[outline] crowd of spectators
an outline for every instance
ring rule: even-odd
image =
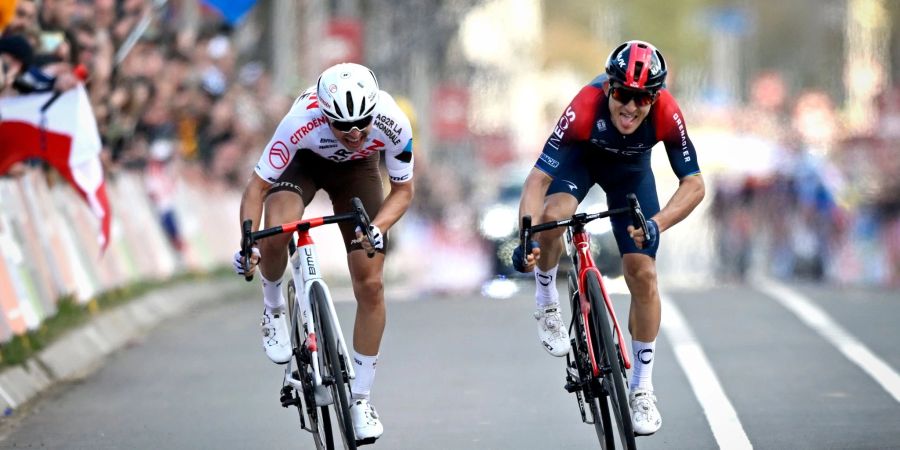
[[[51,91],[66,91],[83,82],[91,102],[103,144],[101,157],[109,179],[124,171],[146,172],[149,192],[168,228],[173,228],[173,244],[180,246],[171,211],[171,191],[176,180],[203,184],[205,189],[226,189],[242,186],[274,127],[292,99],[274,92],[264,64],[239,54],[232,30],[216,12],[200,5],[199,10],[187,11],[188,2],[154,2],[141,0],[1,0],[12,13],[0,23],[0,54],[3,60],[0,95],[8,96]],[[24,170],[21,164],[11,172]]]
[[[22,69],[11,71],[0,95],[17,95],[37,91],[65,91],[81,81],[87,89],[103,142],[102,158],[111,176],[121,170],[143,170],[154,156],[183,161],[191,179],[234,186],[242,184],[247,176],[245,157],[255,159],[262,147],[291,99],[273,92],[267,71],[259,61],[240,61],[230,28],[214,11],[201,8],[195,26],[182,26],[186,20],[182,2],[164,2],[163,8],[154,8],[154,2],[139,0],[16,0],[14,18],[2,31],[2,46],[11,48]],[[169,152],[150,152],[157,141],[165,141],[173,149]],[[138,24],[146,17],[151,18],[149,27],[142,29]],[[129,38],[139,34],[135,44],[128,46]]]
[[[877,112],[867,131],[855,131],[847,128],[831,98],[824,91],[812,90],[791,94],[780,74],[769,72],[758,77],[752,86],[750,100],[730,124],[737,134],[756,137],[748,147],[739,151],[755,151],[757,159],[767,161],[760,170],[723,172],[715,177],[711,214],[717,233],[718,271],[723,280],[739,280],[755,269],[781,278],[797,278],[818,281],[896,285],[900,284],[900,162],[896,155],[900,144],[900,85],[889,90],[879,97]]]

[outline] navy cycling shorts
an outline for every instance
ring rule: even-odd
[[[655,179],[650,166],[650,152],[637,157],[621,157],[614,155],[605,155],[597,150],[586,151],[576,148],[567,148],[566,156],[554,171],[554,179],[545,194],[565,193],[574,196],[580,204],[594,184],[599,185],[606,193],[608,209],[612,209],[629,206],[625,195],[629,193],[636,194],[643,213],[649,219],[660,211]],[[615,215],[610,218],[615,238],[621,255],[628,253],[641,253],[655,258],[659,246],[660,235],[651,248],[639,249],[627,232],[627,227],[632,224],[631,215]],[[586,211],[590,213],[599,211]]]

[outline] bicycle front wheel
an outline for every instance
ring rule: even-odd
[[[349,408],[347,379],[342,358],[338,350],[339,342],[337,334],[337,326],[333,322],[322,286],[315,282],[311,291],[311,302],[315,304],[318,312],[321,338],[319,341],[320,351],[324,354],[325,362],[323,373],[323,378],[327,377],[334,400],[334,410],[345,448],[351,450],[356,450],[356,440]]]
[[[615,448],[614,432],[612,430],[611,418],[605,393],[600,388],[600,383],[595,383],[587,340],[587,333],[588,327],[585,325],[581,307],[581,297],[578,291],[577,276],[575,270],[569,269],[568,276],[569,295],[573,317],[570,333],[572,337],[574,364],[577,371],[582,389],[583,398],[591,414],[591,422],[587,422],[582,408],[582,419],[587,423],[592,423],[603,450],[611,450]]]
[[[296,371],[291,374],[302,382],[302,392],[297,392],[297,396],[303,399],[308,422],[308,431],[312,434],[317,450],[335,450],[330,417],[326,406],[317,407],[313,384],[313,371],[311,363],[311,352],[305,347],[301,335],[301,330],[303,323],[299,309],[296,304],[296,286],[292,278],[287,285],[287,297],[288,313],[291,320],[291,339],[293,354],[296,364]],[[323,352],[319,352],[317,356],[319,367],[324,367],[324,359]],[[301,416],[301,424],[303,419],[304,405],[297,404],[298,411]]]
[[[594,351],[600,365],[605,369],[602,374],[616,420],[621,444],[625,449],[635,449],[635,439],[630,408],[628,402],[628,394],[625,384],[625,372],[620,362],[616,341],[614,341],[609,318],[597,273],[589,270],[586,281],[591,305],[591,314],[594,330],[599,331],[599,339],[593,339]]]

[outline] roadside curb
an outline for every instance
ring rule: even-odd
[[[83,378],[101,367],[106,357],[148,332],[165,319],[214,300],[236,294],[248,288],[237,282],[226,282],[221,279],[215,278],[201,281],[187,281],[173,286],[148,293],[114,309],[101,313],[86,324],[69,332],[22,365],[9,368],[0,373],[0,409],[5,417],[56,383]]]

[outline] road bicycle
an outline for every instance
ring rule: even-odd
[[[322,225],[353,221],[364,231],[370,244],[374,242],[369,227],[369,218],[360,200],[352,198],[352,212],[296,221],[253,232],[251,221],[247,220],[242,225],[242,255],[248,255],[257,240],[283,233],[293,233],[288,249],[291,277],[287,285],[288,313],[290,320],[290,333],[293,352],[292,360],[286,363],[280,400],[283,407],[297,406],[302,429],[311,433],[317,449],[333,450],[335,445],[329,406],[334,410],[338,430],[345,449],[355,450],[358,445],[372,444],[376,439],[356,440],[349,408],[349,383],[355,376],[352,362],[328,287],[323,279],[314,242],[308,230]],[[374,257],[374,249],[367,256]]]
[[[592,214],[578,213],[569,218],[531,226],[531,216],[523,216],[520,237],[523,248],[534,233],[566,226],[566,250],[573,264],[567,275],[572,317],[569,327],[572,349],[566,358],[566,392],[575,393],[583,422],[593,424],[602,449],[614,449],[617,435],[622,448],[635,449],[635,440],[628,397],[626,369],[631,367],[627,349],[612,303],[602,281],[602,277],[592,258],[589,235],[584,226],[594,220],[620,214],[630,214],[635,227],[646,230],[646,222],[635,194],[627,194],[629,206]],[[585,402],[590,412],[590,418],[586,415]],[[614,417],[616,430],[612,429]]]

